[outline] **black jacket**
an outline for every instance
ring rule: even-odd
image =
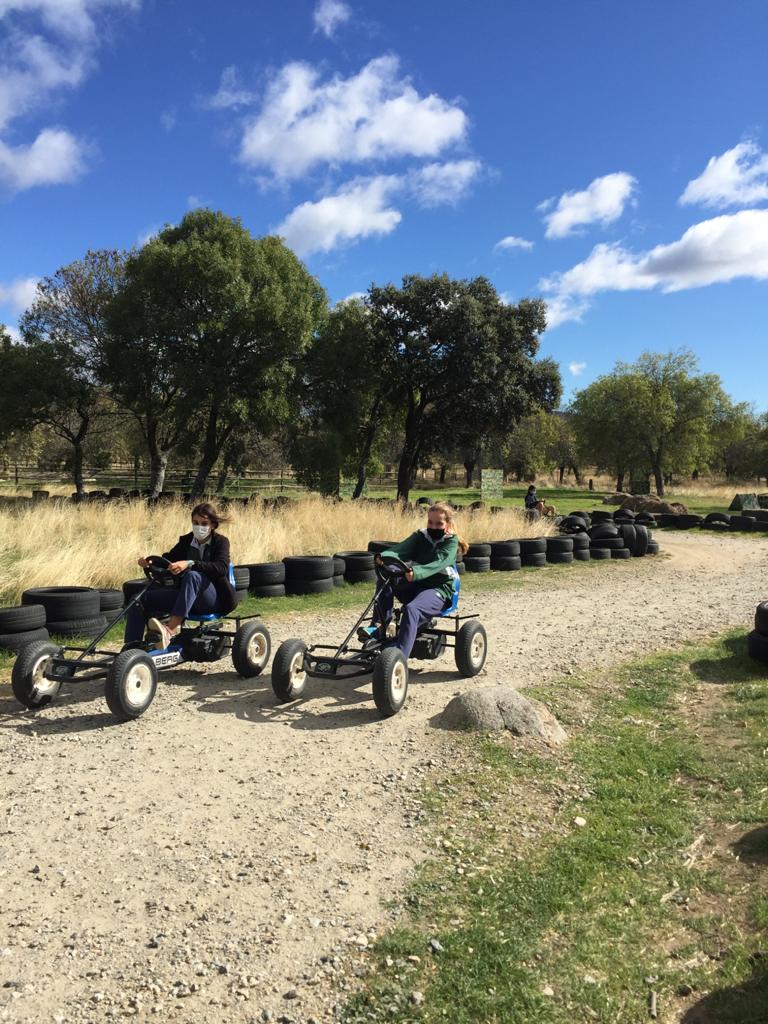
[[[190,532],[180,537],[178,543],[162,556],[172,561],[192,560],[194,564],[190,567],[206,576],[215,586],[218,598],[217,611],[225,614],[235,609],[237,601],[234,589],[229,580],[230,546],[228,538],[213,530],[208,547],[208,557],[202,561],[195,558],[199,553],[199,549],[191,546],[195,536]]]

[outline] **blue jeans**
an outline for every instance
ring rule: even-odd
[[[198,571],[188,570],[181,575],[179,589],[154,586],[150,586],[141,599],[141,604],[134,605],[127,614],[125,628],[124,643],[142,640],[144,634],[145,618],[160,615],[174,615],[185,617],[191,613],[207,614],[216,611],[217,594],[214,584],[205,576]]]
[[[378,621],[374,610],[374,624],[380,624],[385,627],[392,617],[394,597],[401,601],[402,607],[396,645],[407,660],[410,655],[420,627],[445,609],[448,600],[433,587],[420,581],[398,585],[394,590],[388,586],[379,590],[377,603],[380,619]]]

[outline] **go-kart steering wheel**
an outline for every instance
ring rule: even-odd
[[[169,569],[171,562],[162,556],[158,555],[150,555],[147,560],[151,565],[144,567],[144,572],[148,579],[154,582],[163,584],[167,586],[176,582],[176,577],[171,573]]]
[[[407,573],[411,570],[412,566],[395,555],[387,555],[385,560],[376,565],[376,571],[382,581],[388,581],[396,583],[403,579]]]

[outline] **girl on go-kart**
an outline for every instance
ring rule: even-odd
[[[180,536],[178,542],[163,557],[170,561],[169,571],[180,578],[179,588],[150,587],[141,599],[141,605],[133,605],[126,618],[125,643],[142,640],[145,626],[145,614],[150,616],[146,624],[151,631],[159,634],[162,647],[166,648],[190,613],[204,614],[214,612],[224,615],[236,606],[236,595],[229,578],[230,550],[229,540],[217,532],[220,523],[229,521],[209,503],[200,503],[191,512],[192,531]],[[138,564],[143,568],[150,566],[149,557],[145,556],[138,559]],[[165,623],[158,618],[170,612],[170,616]]]
[[[437,503],[428,508],[427,528],[416,531],[400,543],[380,553],[376,560],[385,561],[388,553],[412,564],[402,583],[397,584],[393,593],[391,588],[381,588],[376,605],[379,618],[374,617],[373,625],[365,630],[368,636],[383,640],[392,614],[394,595],[402,603],[402,609],[397,637],[395,645],[407,660],[412,650],[419,628],[449,605],[453,597],[456,575],[455,564],[458,552],[465,553],[469,545],[457,534],[453,508],[445,503]]]

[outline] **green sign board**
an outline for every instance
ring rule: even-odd
[[[490,503],[497,503],[501,501],[503,496],[503,471],[496,469],[482,469],[481,474],[481,498],[483,502]]]

